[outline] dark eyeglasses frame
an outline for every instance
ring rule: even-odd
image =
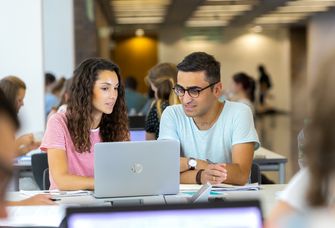
[[[214,85],[220,82],[221,81],[217,81],[217,82],[212,83],[207,86],[203,88],[194,87],[190,87],[186,89],[181,86],[177,84],[173,89],[175,93],[178,97],[183,97],[187,91],[187,93],[188,93],[190,97],[195,98],[199,97],[200,93],[206,89],[209,88]],[[184,91],[182,95],[178,94],[179,93],[175,90],[178,89],[175,87],[179,87],[180,88],[184,90],[182,91]],[[190,90],[193,90],[197,92],[197,95],[196,96],[192,95],[191,96]]]

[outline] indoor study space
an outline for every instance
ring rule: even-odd
[[[64,228],[119,227],[159,227],[288,228],[292,227],[326,228],[335,226],[335,125],[333,119],[335,112],[335,0],[68,0],[0,0],[0,227],[57,227]]]

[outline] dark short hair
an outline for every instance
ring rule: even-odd
[[[220,63],[214,58],[215,57],[204,52],[193,52],[185,57],[177,66],[178,71],[189,72],[195,72],[204,71],[206,76],[206,80],[210,83],[212,83],[220,81]]]
[[[243,72],[240,72],[233,75],[233,81],[237,84],[241,84],[249,99],[253,102],[255,101],[255,90],[256,84],[254,79],[250,76]]]
[[[0,89],[0,115],[4,115],[3,114],[10,118],[12,122],[13,123],[15,128],[17,129],[21,126],[20,125],[17,114],[15,108],[8,100],[1,88]]]
[[[130,75],[131,76],[126,77],[125,82],[125,87],[131,89],[136,90],[138,85],[138,83],[135,77]]]
[[[51,84],[56,81],[56,79],[55,75],[49,72],[47,73],[45,73],[45,84],[46,86],[50,84]]]

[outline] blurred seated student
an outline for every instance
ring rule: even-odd
[[[60,112],[65,113],[67,108],[67,103],[69,99],[71,92],[72,79],[67,79],[64,84],[63,92],[62,93],[60,102],[58,106],[53,107],[48,115],[47,120],[51,117],[50,116],[57,112]]]
[[[232,92],[230,99],[233,101],[240,102],[245,104],[249,106],[252,111],[252,112],[255,117],[255,110],[254,106],[255,98],[255,80],[250,76],[245,73],[241,72],[236,74],[232,77],[233,81],[231,87],[231,94]]]
[[[45,73],[45,99],[44,103],[45,107],[45,115],[47,116],[53,107],[59,104],[59,100],[57,96],[52,93],[52,89],[54,85],[56,82],[56,77],[51,73]]]
[[[129,116],[130,115],[135,115],[139,113],[145,104],[146,102],[146,97],[140,93],[135,90],[137,90],[137,86],[138,84],[136,78],[133,76],[127,76],[125,80],[125,100]]]
[[[0,87],[9,101],[13,107],[15,107],[17,114],[21,108],[24,104],[24,100],[26,91],[26,86],[24,82],[19,78],[15,76],[7,76],[0,80]],[[16,139],[17,150],[17,156],[23,155],[31,151],[32,150],[37,149],[40,145],[40,140],[35,139],[33,133],[28,133],[30,134],[25,134],[21,136]]]
[[[149,86],[147,92],[147,99],[145,104],[142,108],[138,114],[139,115],[143,116],[147,116],[151,108],[152,104],[155,100],[155,93],[152,89],[151,86]]]
[[[57,99],[58,102],[53,106],[51,107],[59,106],[59,104],[61,101],[63,93],[66,80],[64,77],[62,77],[56,81],[53,85],[51,89],[51,93],[58,98]]]
[[[319,76],[316,86],[310,95],[311,103],[311,115],[307,126],[304,130],[304,156],[306,168],[301,169],[292,179],[286,188],[282,193],[277,204],[273,210],[267,222],[268,227],[276,227],[282,221],[295,214],[308,214],[316,209],[324,209],[332,212],[334,218],[335,214],[335,144],[334,136],[335,134],[335,124],[334,120],[335,110],[334,90],[335,86],[335,67],[333,59],[327,64],[323,66],[323,70]]]
[[[146,78],[147,83],[148,83],[154,92],[155,96],[155,100],[152,104],[148,114],[146,118],[145,128],[146,132],[146,140],[156,140],[159,135],[159,131],[160,119],[163,111],[170,105],[176,104],[178,103],[178,99],[173,90],[176,81],[177,73],[177,69],[175,65],[170,63],[160,63],[149,70],[149,74]]]
[[[3,218],[6,214],[5,210],[5,206],[17,206],[32,205],[36,205],[55,204],[50,199],[51,195],[37,195],[24,200],[18,201],[13,202],[5,201],[5,196],[7,188],[12,176],[13,171],[12,168],[12,163],[16,155],[16,151],[15,132],[19,127],[19,123],[16,111],[10,103],[0,88],[0,146],[0,193],[0,218]]]
[[[46,131],[42,141],[41,150],[47,152],[48,155],[51,189],[70,190],[87,189],[94,190],[94,144],[100,142],[124,141],[129,140],[128,121],[124,97],[124,91],[118,66],[107,60],[99,58],[90,58],[85,60],[75,69],[72,81],[71,92],[66,112],[53,114],[48,121]]]

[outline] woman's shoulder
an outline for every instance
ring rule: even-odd
[[[53,114],[52,114],[48,120],[48,124],[53,123],[66,124],[67,122],[67,120],[66,113],[62,112],[57,112]]]

